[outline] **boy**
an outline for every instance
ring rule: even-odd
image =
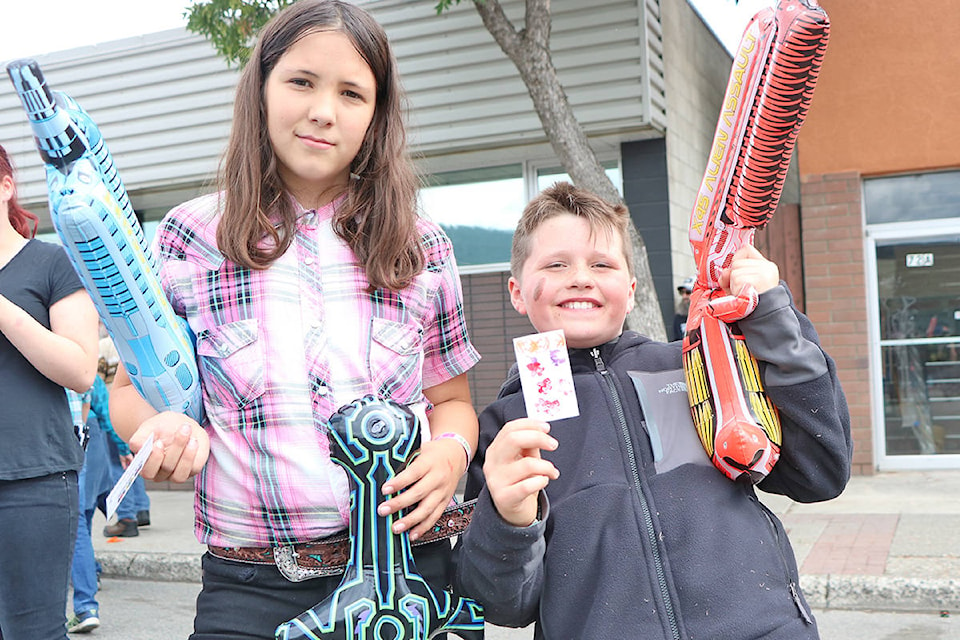
[[[810,610],[799,590],[797,566],[783,526],[757,499],[752,485],[731,482],[711,464],[698,439],[690,417],[678,343],[659,343],[621,328],[634,300],[626,210],[563,182],[544,191],[526,207],[514,238],[509,289],[514,307],[528,317],[538,332],[564,329],[581,415],[548,423],[527,418],[515,367],[495,402],[482,413],[478,455],[469,468],[466,498],[479,497],[472,523],[459,542],[458,588],[483,604],[488,622],[517,628],[536,621],[535,637],[550,640],[632,638],[655,639],[807,640],[819,637]],[[760,293],[759,307],[739,324],[760,366],[767,393],[780,410],[783,432],[782,458],[759,487],[805,503],[837,497],[849,478],[851,443],[848,410],[830,358],[820,348],[811,322],[796,310],[776,267],[751,246],[739,250],[721,282],[728,292],[751,282]]]

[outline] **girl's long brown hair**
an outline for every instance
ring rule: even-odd
[[[402,91],[395,62],[384,30],[365,10],[337,0],[301,0],[283,10],[264,27],[238,83],[232,131],[220,173],[221,188],[225,194],[222,219],[216,232],[219,249],[233,262],[254,269],[266,268],[289,248],[295,233],[297,214],[280,178],[276,157],[268,137],[263,94],[265,82],[281,56],[304,35],[321,30],[343,32],[370,67],[377,84],[374,114],[360,149],[351,166],[352,175],[344,203],[338,209],[333,221],[335,231],[351,248],[364,268],[371,288],[403,289],[424,268],[424,258],[416,223],[417,178],[407,152]]]
[[[14,187],[14,193],[8,203],[8,218],[13,228],[21,235],[25,238],[33,238],[36,233],[38,225],[38,217],[20,206],[17,200],[15,186]],[[0,145],[0,178],[8,176],[14,181],[14,185],[16,184],[13,164],[8,154],[4,148]],[[30,227],[32,222],[32,230]]]

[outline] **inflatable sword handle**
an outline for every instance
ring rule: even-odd
[[[782,439],[777,411],[765,394],[756,363],[735,323],[756,309],[758,293],[750,287],[726,296],[719,285],[720,275],[740,247],[753,244],[755,230],[767,224],[779,202],[797,136],[808,111],[829,37],[829,18],[814,0],[780,0],[775,8],[759,11],[747,26],[734,59],[708,162],[690,221],[689,236],[697,269],[697,280],[692,295],[683,348],[683,360],[692,414],[699,436],[714,464],[730,478],[759,482],[771,471],[779,456]]]
[[[149,249],[110,154],[94,121],[67,94],[49,90],[39,66],[34,60],[18,60],[7,64],[7,71],[25,109],[45,168],[51,219],[73,265],[95,305],[137,390],[157,411],[170,410],[186,414],[199,421],[203,420],[203,406],[194,350],[194,338],[185,321],[174,313],[158,281],[156,262]]]
[[[473,600],[457,596],[446,590],[434,590],[418,572],[414,563],[408,533],[393,533],[392,526],[400,514],[379,515],[376,508],[386,500],[380,488],[405,466],[420,443],[420,419],[406,407],[391,401],[367,396],[342,408],[329,419],[330,457],[345,470],[351,482],[350,517],[351,551],[341,583],[328,598],[276,629],[275,640],[427,640],[441,633],[452,632],[467,640],[482,638],[484,627],[482,606]]]

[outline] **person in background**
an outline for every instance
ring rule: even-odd
[[[673,323],[673,340],[682,340],[684,337],[690,304],[690,296],[696,281],[696,277],[688,277],[676,288],[681,298],[677,301]]]
[[[67,622],[67,632],[72,633],[89,633],[100,626],[100,609],[97,600],[99,566],[95,558],[91,534],[91,523],[98,501],[105,499],[112,486],[106,454],[105,437],[101,424],[109,424],[107,389],[99,375],[95,379],[94,384],[82,398],[84,403],[81,416],[74,413],[74,422],[83,421],[87,435],[87,443],[83,465],[79,475],[79,513],[77,535],[72,563],[71,578],[73,589],[73,614]],[[77,395],[69,391],[67,395]]]
[[[6,150],[0,147],[0,407],[0,581],[0,633],[9,640],[62,640],[66,638],[66,614],[71,565],[78,520],[78,473],[82,466],[83,451],[74,432],[65,387],[82,394],[92,385],[97,369],[97,314],[62,246],[36,241],[37,218],[18,205],[13,167]]]

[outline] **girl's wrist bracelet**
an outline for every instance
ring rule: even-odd
[[[472,457],[472,449],[468,441],[462,435],[452,432],[445,432],[435,437],[435,439],[448,438],[453,439],[461,445],[464,451],[466,458],[466,467],[469,467]]]

